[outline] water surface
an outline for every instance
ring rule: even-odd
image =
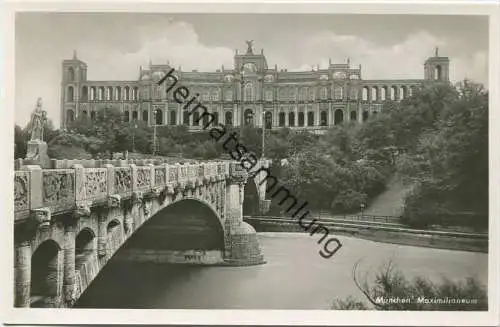
[[[455,280],[476,276],[485,286],[487,281],[487,254],[416,247],[381,243],[348,237],[339,236],[343,246],[331,259],[324,259],[318,253],[321,248],[316,238],[304,233],[259,233],[259,240],[268,264],[246,267],[213,267],[123,263],[112,263],[99,275],[79,301],[78,307],[111,308],[206,309],[328,309],[335,298],[345,298],[350,295],[362,300],[363,296],[356,287],[352,279],[352,267],[361,258],[359,273],[373,276],[377,269],[390,260],[408,277],[424,276],[432,280],[438,281],[445,277]]]

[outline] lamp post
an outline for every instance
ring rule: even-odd
[[[263,109],[262,116],[262,153],[261,158],[263,159],[265,155],[265,127],[266,123],[265,119],[266,119],[265,115],[265,111]]]
[[[157,109],[153,111],[154,124],[153,125],[153,147],[152,151],[153,157],[156,153],[156,147],[157,139],[156,130],[157,126],[156,123]]]
[[[136,130],[138,126],[137,127],[137,123],[134,123],[132,129],[132,152],[135,152],[135,130]]]
[[[244,71],[243,66],[240,71],[240,137],[244,136],[243,135],[244,125],[245,120],[243,119],[245,118],[244,115],[243,101],[244,97],[243,93],[244,91]]]

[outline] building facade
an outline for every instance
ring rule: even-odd
[[[352,68],[350,63],[340,64],[329,63],[328,69],[314,69],[310,71],[293,72],[268,66],[263,50],[259,53],[253,53],[252,41],[248,41],[246,53],[234,53],[234,68],[228,69],[222,67],[214,72],[183,71],[168,64],[150,64],[147,69],[140,68],[138,79],[133,81],[87,81],[87,64],[78,59],[75,52],[71,60],[64,60],[62,64],[61,121],[62,128],[81,115],[87,115],[94,119],[97,111],[107,108],[114,107],[123,113],[125,121],[142,120],[151,125],[187,125],[191,131],[200,130],[203,125],[195,115],[190,116],[172,97],[172,92],[166,93],[166,83],[158,85],[158,81],[174,67],[179,84],[187,87],[191,94],[199,93],[199,101],[215,114],[219,123],[236,126],[246,124],[269,129],[282,128],[320,130],[348,121],[356,121],[361,123],[380,111],[385,101],[399,101],[409,96],[422,84],[435,81],[449,82],[449,58],[439,56],[436,48],[435,55],[424,62],[424,79],[389,80],[385,79],[363,80],[361,65]]]

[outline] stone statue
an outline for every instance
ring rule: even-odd
[[[254,40],[246,40],[247,46],[247,53],[251,53],[249,54],[253,53],[252,46],[254,42]]]
[[[35,110],[34,111],[31,116],[31,120],[30,124],[31,130],[31,136],[30,140],[38,140],[43,141],[43,132],[44,126],[47,120],[46,111],[42,110],[42,99],[38,98]]]
[[[24,164],[29,165],[39,165],[43,168],[50,168],[50,159],[47,154],[47,144],[43,141],[43,137],[44,125],[46,124],[47,118],[46,111],[42,110],[42,99],[38,98],[35,110],[34,111],[31,116],[31,120],[29,124],[31,134],[30,139],[27,144],[27,151],[26,158]]]

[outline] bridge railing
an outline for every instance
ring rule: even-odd
[[[230,162],[225,162],[212,162],[192,164],[169,164],[161,163],[156,165],[150,164],[138,165],[132,164],[115,166],[106,163],[103,167],[86,167],[80,164],[74,164],[71,168],[43,169],[39,166],[33,165],[24,166],[22,170],[15,171],[14,178],[14,198],[15,220],[25,219],[34,209],[47,208],[53,213],[74,210],[77,204],[83,202],[93,206],[106,201],[110,195],[118,195],[122,198],[129,198],[133,192],[140,192],[144,194],[178,184],[201,184],[209,180],[222,180],[228,177]]]

